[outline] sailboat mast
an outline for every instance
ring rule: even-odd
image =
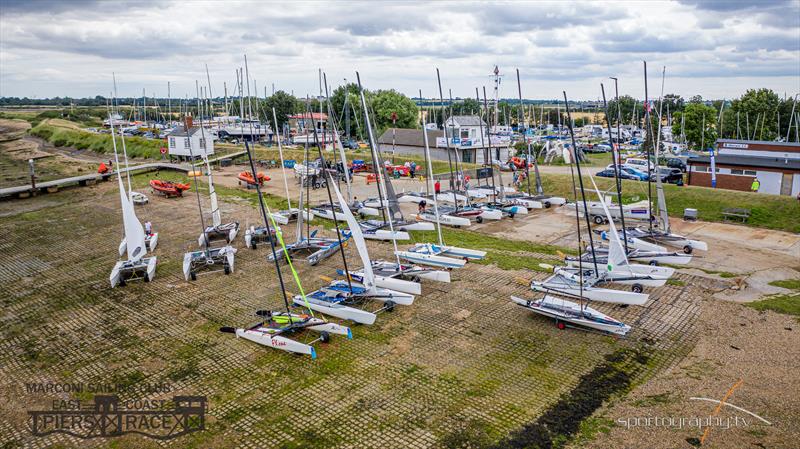
[[[275,245],[274,239],[268,237],[272,253],[274,263],[277,274],[286,311],[288,316],[292,316],[286,290]],[[255,186],[259,203],[259,208],[269,236],[271,237],[272,231],[264,203],[259,183],[256,181]],[[254,181],[258,179],[256,170],[251,150],[247,139],[243,139]],[[243,83],[239,83],[239,95],[240,109],[243,110],[243,95],[244,91],[242,87]],[[252,119],[250,125],[251,140],[252,138]],[[247,80],[249,90],[249,70]],[[245,57],[245,67],[247,67],[246,56]],[[276,235],[278,231],[276,228]]]
[[[525,136],[525,132],[527,129],[525,126],[524,108],[521,90],[521,84],[519,70],[517,67],[516,72],[518,86],[519,102],[519,109],[520,115],[518,127],[524,130],[522,134]],[[530,157],[531,143],[528,143],[528,152],[526,160],[525,171],[527,183],[527,189],[529,195],[531,192],[529,170],[530,161]],[[528,139],[525,137],[526,141]]]
[[[124,133],[120,132],[120,137],[122,145],[123,153],[125,164],[126,177],[128,186],[128,196],[132,201],[132,191],[130,173],[124,136]],[[116,82],[115,75],[112,71],[112,76],[114,84],[114,97],[117,98],[117,87]],[[119,168],[118,160],[117,165]]]
[[[336,146],[337,142],[343,171],[345,178],[347,188],[348,202],[352,203],[352,191],[348,167],[347,166],[347,161],[343,145],[337,128],[335,111],[334,111],[333,106],[330,100],[326,74],[323,72],[323,80],[325,84],[325,99],[328,112],[331,122],[332,127],[333,145]]]
[[[422,129],[424,145],[424,152],[426,167],[428,171],[428,175],[425,182],[426,186],[426,190],[428,194],[430,193],[429,184],[429,180],[432,180],[433,174],[432,164],[429,152],[429,144],[426,126],[425,125],[425,119],[423,116],[422,121]],[[439,244],[440,246],[444,246],[439,217],[438,204],[434,198],[433,202],[435,218],[436,218],[436,226]],[[422,93],[420,89],[420,98],[422,98]]]
[[[491,125],[487,124],[488,151],[489,155],[489,164],[492,183],[492,187],[494,199],[495,204],[497,201],[497,189],[495,183],[493,158],[491,142]],[[485,85],[483,88],[484,106],[487,111],[487,119],[489,113]]]
[[[576,170],[581,192],[581,196],[583,201],[584,215],[587,227],[587,232],[588,234],[595,274],[599,275],[598,265],[596,259],[595,250],[591,228],[591,222],[589,213],[587,200],[585,196],[585,192],[580,167],[580,161],[577,152],[577,147],[575,139],[570,110],[566,94],[564,90],[564,95],[565,107],[567,115],[567,126],[570,134],[572,145],[573,158],[575,161]]]
[[[617,198],[623,235],[623,239],[626,253],[629,251],[624,218],[624,210],[621,192],[621,180],[619,172],[619,165],[620,161],[619,152],[619,145],[620,141],[619,139],[616,146],[612,144],[612,162],[614,167],[615,181],[617,193]],[[612,132],[610,124],[611,120],[603,84],[601,82],[601,89],[608,131],[610,137]],[[621,126],[620,116],[618,114],[617,127]],[[616,100],[619,104],[618,90]],[[615,86],[616,84],[616,78],[611,78],[615,80]]]
[[[284,160],[280,135],[277,136],[279,154],[281,161],[281,169],[283,178],[283,182],[284,186],[289,210],[291,211],[291,203],[289,191],[288,187],[288,183],[285,171]],[[273,120],[275,124],[276,131],[278,127],[278,125],[275,108],[273,106],[272,110]],[[302,214],[302,211],[298,211],[298,214]],[[275,133],[277,134],[277,130]]]
[[[339,222],[336,217],[335,208],[335,204],[330,189],[330,185],[334,182],[333,178],[327,170],[324,156],[320,145],[320,141],[318,135],[315,122],[313,127],[314,133],[314,143],[317,148],[321,166],[321,173],[328,179],[326,183],[326,189],[328,196],[337,237],[340,252],[343,260],[344,268],[349,289],[351,293],[353,292],[349,269],[347,263],[347,259],[344,251],[344,247],[339,226]],[[313,116],[311,111],[309,98],[307,96],[306,107],[306,111],[313,122]]]
[[[458,212],[458,201],[455,192],[453,174],[453,169],[452,160],[450,152],[450,137],[447,132],[447,127],[446,120],[444,116],[444,104],[443,95],[439,70],[440,69],[436,68],[437,78],[439,93],[442,116],[442,124],[446,141],[446,150],[448,158],[448,163],[450,174],[450,188],[453,192],[453,198],[455,205],[455,211]],[[435,191],[434,196],[434,200],[437,200]],[[450,119],[453,120],[452,114]]]
[[[652,121],[650,115],[650,108],[648,92],[647,71],[646,61],[643,61],[644,73],[645,99],[644,98],[645,112],[645,117],[648,127],[651,142],[653,143],[651,147],[655,146],[655,136],[653,130]],[[652,193],[650,177],[647,181],[648,185],[648,212],[649,216],[648,218],[649,230],[652,234],[653,228]],[[647,153],[647,164],[648,174],[652,172],[651,161],[653,148],[648,148]]]

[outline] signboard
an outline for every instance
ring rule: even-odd
[[[477,169],[476,174],[477,179],[484,179],[492,177],[492,168],[490,167],[487,167],[483,168]]]
[[[165,147],[161,147],[160,149],[160,153],[163,155],[165,155],[167,152],[167,148]]]
[[[721,145],[725,148],[748,149],[748,144],[742,143],[731,143],[725,142]]]

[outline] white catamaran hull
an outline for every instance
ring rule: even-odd
[[[393,232],[389,230],[379,229],[374,231],[368,230],[362,230],[364,239],[369,239],[386,241],[397,240],[410,240],[410,235],[406,232],[397,230]]]
[[[293,300],[294,304],[304,307],[308,307],[317,312],[345,320],[349,320],[360,324],[373,325],[377,317],[376,314],[363,310],[338,303],[334,303],[316,299],[311,297],[306,297],[305,301],[302,297],[295,297]]]
[[[534,312],[554,319],[558,322],[560,321],[609,333],[620,335],[625,335],[631,330],[630,326],[616,320],[590,307],[581,305],[571,301],[546,295],[545,297],[539,300],[527,300],[513,296],[511,298],[514,303]],[[587,317],[594,317],[597,319],[591,319]]]
[[[453,216],[445,214],[440,214],[438,222],[443,225],[458,227],[465,226],[463,227],[471,226],[471,221],[466,218]],[[435,215],[426,213],[424,214],[420,214],[413,216],[418,220],[422,220],[435,223],[437,220]]]
[[[578,284],[549,284],[546,282],[532,282],[531,285],[532,290],[540,292],[557,294],[559,293],[577,296],[581,295],[585,298],[591,300],[609,303],[631,305],[642,305],[647,302],[649,295],[645,294],[610,289],[591,287],[586,286],[581,289]]]
[[[410,251],[397,251],[395,254],[402,259],[415,263],[431,266],[451,269],[454,268],[461,268],[466,264],[466,260],[447,257]]]

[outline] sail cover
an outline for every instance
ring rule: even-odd
[[[331,182],[329,185],[333,186],[336,195],[344,215],[352,234],[353,240],[355,241],[358,252],[363,264],[363,271],[364,275],[363,282],[366,288],[371,291],[375,290],[374,277],[371,261],[367,250],[366,245],[360,226],[352,214],[346,202],[335,183]]]
[[[609,272],[613,271],[616,267],[621,267],[629,265],[626,254],[610,212],[595,182],[593,177],[590,178],[606,215],[609,225],[609,250],[607,268]]]
[[[121,177],[117,175],[120,192],[120,197],[123,215],[123,222],[127,249],[128,261],[137,262],[145,255],[145,237],[144,230],[136,215],[132,204],[124,188]]]

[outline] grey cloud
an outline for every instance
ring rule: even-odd
[[[772,7],[780,7],[787,6],[792,4],[792,0],[760,0],[756,2],[749,0],[679,0],[680,3],[690,6],[694,6],[698,9],[722,12],[740,11],[745,10],[760,9]]]

